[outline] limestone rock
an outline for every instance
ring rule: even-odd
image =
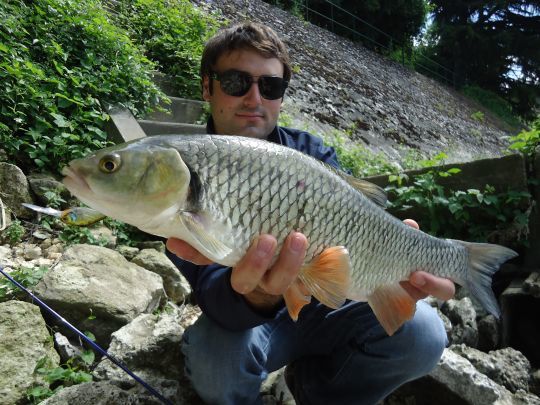
[[[142,249],[132,261],[134,263],[148,270],[160,275],[163,279],[164,287],[167,294],[170,299],[177,303],[183,302],[191,292],[191,287],[187,281],[173,263],[169,260],[165,254],[154,249]]]
[[[454,393],[472,405],[483,405],[488,404],[501,405],[512,404],[512,393],[505,388],[479,372],[468,360],[451,350],[445,349],[442,357],[437,366],[430,374],[436,381],[446,386]]]
[[[7,163],[0,162],[0,197],[9,212],[11,212],[20,218],[33,218],[33,213],[22,206],[21,203],[32,203],[32,198],[30,194],[30,188],[27,180],[21,169],[14,165]]]
[[[8,301],[0,304],[0,405],[10,405],[26,403],[26,390],[34,385],[46,385],[39,376],[34,375],[34,370],[37,364],[41,359],[46,358],[48,367],[58,367],[59,357],[55,350],[44,320],[41,315],[39,307],[30,303],[19,301]]]
[[[150,313],[156,309],[165,298],[165,294],[161,277],[130,262],[117,252],[103,247],[88,245],[74,245],[66,250],[59,262],[45,275],[35,288],[35,293],[80,330],[93,332],[99,343],[106,345],[112,333],[138,316],[143,313]],[[96,319],[88,319],[91,314]]]
[[[452,330],[449,336],[449,340],[451,344],[455,344],[464,343],[472,347],[476,347],[478,342],[478,329],[476,321],[476,312],[469,297],[458,300],[452,299],[447,301],[441,306],[441,310],[450,320],[452,324]]]
[[[450,348],[457,353],[471,362],[478,371],[492,379],[494,381],[504,386],[509,390],[514,393],[520,390],[528,391],[528,385],[530,368],[530,364],[523,354],[513,348],[508,348],[492,351],[487,354],[473,348],[466,347],[462,344]]]

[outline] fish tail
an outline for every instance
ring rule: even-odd
[[[475,298],[479,301],[486,310],[498,318],[500,317],[500,310],[495,296],[491,287],[492,279],[493,275],[503,263],[517,256],[516,252],[508,248],[499,245],[483,243],[475,243],[456,240],[451,241],[463,245],[467,250],[469,254],[469,268],[467,274],[467,279],[463,280],[464,284]]]

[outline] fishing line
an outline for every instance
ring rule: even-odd
[[[72,325],[65,319],[56,312],[32,293],[6,273],[3,271],[3,267],[0,265],[0,273],[3,275],[12,283],[27,294],[44,309],[64,324],[90,345],[94,351],[96,351],[105,356],[144,387],[150,393],[157,398],[164,404],[169,405],[173,405],[173,403],[163,396],[151,386],[132,372],[119,360],[112,355],[108,354],[101,346],[91,340],[87,336]]]

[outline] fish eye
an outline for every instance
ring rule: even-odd
[[[100,160],[99,165],[99,169],[104,173],[113,173],[119,169],[121,164],[121,159],[119,155],[117,154],[110,154],[105,156]]]

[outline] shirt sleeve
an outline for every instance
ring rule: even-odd
[[[242,295],[234,291],[230,283],[232,269],[218,264],[214,264],[206,266],[199,266],[181,259],[167,250],[166,254],[186,278],[192,287],[196,302],[206,316],[210,318],[223,328],[234,331],[245,330],[268,322],[276,318],[280,312],[284,310],[284,305],[277,309],[274,316],[268,317],[261,315],[250,306]]]

